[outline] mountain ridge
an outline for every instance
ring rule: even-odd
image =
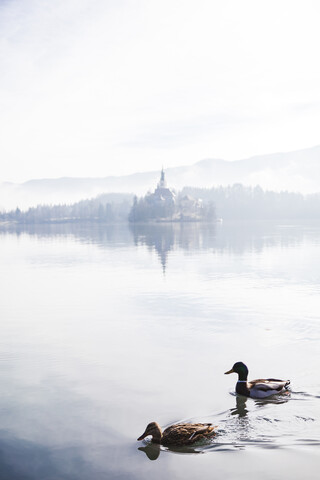
[[[305,149],[290,152],[279,152],[272,154],[252,156],[248,158],[232,161],[228,161],[217,158],[209,158],[203,159],[191,165],[172,167],[165,169],[167,181],[170,187],[178,190],[186,186],[209,188],[213,186],[241,183],[247,186],[260,185],[263,189],[279,191],[284,190],[305,193],[314,193],[320,191],[320,145]],[[159,179],[160,169],[120,176],[92,177],[70,177],[66,176],[55,178],[32,179],[22,183],[3,182],[0,186],[0,208],[24,208],[41,203],[69,203],[85,198],[91,198],[102,193],[128,193],[143,195],[147,192],[154,189]]]

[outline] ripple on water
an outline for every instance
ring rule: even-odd
[[[320,439],[316,416],[312,416],[313,408],[318,408],[317,399],[320,397],[302,392],[292,392],[289,396],[279,395],[270,399],[256,400],[235,395],[235,407],[207,416],[203,419],[194,419],[182,420],[191,422],[200,421],[209,421],[218,426],[216,436],[211,439],[201,443],[186,447],[168,447],[158,446],[158,456],[161,451],[182,454],[194,454],[235,450],[250,448],[277,448],[303,446],[320,446]],[[146,441],[144,446],[138,449],[145,451],[147,455],[155,456],[155,445]]]

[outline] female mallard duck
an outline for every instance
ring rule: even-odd
[[[289,384],[290,384],[290,380],[281,380],[272,378],[266,379],[260,379],[249,381],[247,381],[248,373],[248,369],[246,365],[241,362],[236,362],[231,369],[224,374],[238,373],[238,380],[236,386],[236,391],[238,394],[253,398],[265,398],[275,394],[278,394],[286,390]]]
[[[162,432],[161,428],[157,422],[152,422],[147,425],[144,433],[137,439],[138,441],[143,440],[146,436],[151,435],[152,437],[152,442],[168,446],[173,445],[177,446],[190,445],[198,441],[209,437],[215,434],[214,428],[211,423],[182,423],[173,425],[168,427]]]

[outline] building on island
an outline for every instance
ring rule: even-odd
[[[175,203],[175,199],[176,195],[175,192],[167,187],[167,183],[165,177],[164,169],[162,167],[161,173],[160,180],[153,194],[150,194],[146,196],[147,201],[151,204],[158,205],[166,205],[172,207]]]
[[[204,207],[201,199],[195,199],[189,195],[184,195],[178,194],[172,189],[168,188],[165,176],[164,168],[162,168],[159,182],[153,193],[149,193],[139,199],[135,197],[129,216],[129,222],[148,222],[152,221],[161,222],[191,222],[206,221],[207,210]]]

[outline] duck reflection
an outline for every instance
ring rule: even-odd
[[[256,399],[255,401],[255,405],[260,408],[265,406],[269,404],[284,404],[288,402],[289,401],[291,397],[291,391],[287,391],[282,394],[276,395],[275,395],[266,399]]]
[[[291,396],[289,391],[282,395],[275,395],[274,397],[263,399],[252,399],[255,405],[259,408],[263,407],[269,404],[282,404],[287,403]],[[238,417],[245,417],[248,413],[247,403],[248,397],[240,395],[236,395],[236,407],[230,409],[231,415],[238,415]]]
[[[248,398],[244,396],[237,395],[236,398],[236,407],[231,409],[230,408],[231,415],[238,415],[238,417],[244,417],[246,416],[248,412],[247,405],[247,400]]]
[[[148,459],[152,461],[158,459],[161,451],[168,451],[179,454],[196,454],[203,453],[200,448],[189,446],[178,447],[170,446],[162,447],[158,444],[152,442],[148,442],[142,447],[138,447],[138,450],[144,452],[148,458]]]
[[[142,447],[138,447],[138,450],[144,452],[148,458],[148,459],[152,461],[157,459],[159,457],[160,453],[160,446],[159,444],[149,443],[147,445]]]

